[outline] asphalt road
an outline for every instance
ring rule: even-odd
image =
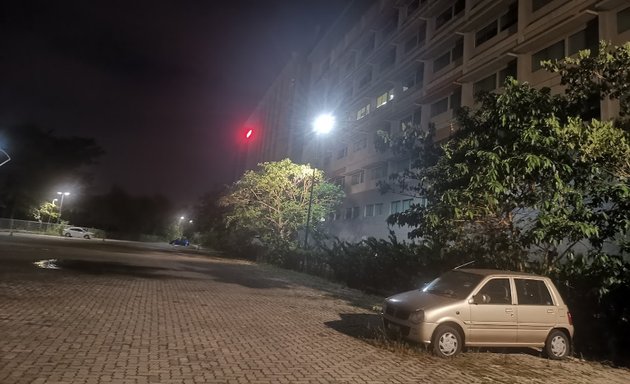
[[[308,276],[240,261],[215,258],[203,252],[157,244],[58,238],[0,233],[0,383],[400,383],[630,383],[629,371],[574,359],[562,362],[548,361],[535,352],[469,352],[450,360],[442,360],[406,344],[387,342],[380,336],[378,315],[369,308],[381,300]]]

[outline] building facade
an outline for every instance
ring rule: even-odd
[[[345,240],[356,241],[368,236],[387,237],[391,228],[401,238],[405,238],[407,229],[386,227],[387,215],[405,210],[411,203],[423,203],[410,196],[379,192],[378,183],[410,166],[410,161],[376,149],[377,131],[384,131],[394,135],[406,126],[435,127],[437,140],[446,140],[456,126],[454,111],[461,106],[473,106],[476,92],[499,89],[506,77],[511,76],[535,86],[546,86],[561,92],[560,78],[541,69],[540,60],[558,59],[575,54],[582,49],[596,49],[600,39],[619,44],[630,41],[630,4],[625,0],[381,0],[362,7],[350,7],[305,59],[310,69],[305,71],[307,95],[300,103],[306,103],[300,113],[310,119],[323,112],[332,113],[337,121],[334,131],[324,137],[315,137],[304,120],[289,127],[295,143],[302,142],[301,156],[290,155],[296,161],[310,163],[324,170],[330,179],[344,187],[347,197],[337,213],[325,221],[330,233]],[[618,103],[604,99],[596,109],[602,120],[618,115]]]

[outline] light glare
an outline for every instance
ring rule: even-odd
[[[335,124],[335,117],[330,114],[324,114],[317,117],[313,124],[314,131],[319,134],[325,134],[330,132],[333,128]]]

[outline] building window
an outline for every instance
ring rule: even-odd
[[[459,109],[461,106],[461,87],[459,87],[449,96],[449,100],[450,106],[449,104],[450,109],[455,110]]]
[[[584,29],[575,33],[564,39],[559,41],[552,45],[539,51],[532,55],[532,72],[538,71],[542,68],[541,61],[548,60],[560,60],[567,56],[575,54],[581,50],[587,49],[596,50],[598,43],[598,23],[597,19],[593,19],[588,23]]]
[[[489,92],[493,91],[499,87],[503,86],[507,77],[511,77],[516,78],[517,71],[516,68],[517,63],[516,60],[512,60],[506,67],[498,72],[492,74],[478,81],[473,84],[473,94],[477,97],[480,92]]]
[[[402,200],[402,210],[405,211],[409,209],[413,201],[413,199],[405,199],[407,200]]]
[[[498,72],[498,87],[503,87],[507,78],[511,77],[515,79],[517,78],[517,60],[515,59],[508,63],[507,67]]]
[[[508,11],[492,22],[476,32],[475,37],[475,46],[478,46],[489,40],[498,34],[498,33],[509,29],[516,25],[518,20],[518,6],[516,2],[509,5]]]
[[[398,16],[399,18],[398,11],[394,12],[390,18],[389,22],[382,30],[382,39],[386,38],[398,29]]]
[[[369,114],[370,112],[371,104],[368,103],[357,111],[356,120],[359,120],[363,118]]]
[[[372,81],[372,73],[371,69],[369,69],[360,80],[359,83],[359,89],[362,89]]]
[[[478,81],[473,84],[473,93],[475,97],[481,92],[490,92],[496,89],[496,73]]]
[[[350,73],[355,67],[355,55],[353,52],[349,57],[346,63],[345,68],[346,73]]]
[[[532,0],[532,11],[534,12],[543,7],[551,2],[551,0]]]
[[[378,203],[374,204],[370,204],[366,205],[365,210],[365,217],[368,217],[379,216],[383,214],[383,204],[381,203]]]
[[[337,177],[332,180],[333,184],[337,185],[343,188],[345,185],[345,178],[344,176],[340,176],[338,177]]]
[[[413,35],[405,41],[404,50],[405,53],[409,53],[414,49],[419,46],[421,47],[424,46],[426,39],[426,23],[422,23],[419,28],[416,34]]]
[[[386,104],[394,98],[394,89],[390,89],[377,97],[376,105],[376,109]]]
[[[597,50],[598,44],[598,27],[597,18],[587,24],[586,28],[570,36],[568,40],[568,56],[573,55],[577,53],[581,50],[588,49],[592,52]]]
[[[552,60],[556,59],[559,60],[563,58],[565,54],[565,46],[564,39],[535,53],[532,57],[532,71],[534,72],[541,69],[541,61],[548,60]]]
[[[405,92],[408,90],[417,86],[418,88],[422,87],[423,83],[424,71],[424,64],[419,64],[415,71],[408,75],[403,82],[402,87],[402,91]]]
[[[448,111],[448,97],[444,97],[438,101],[433,103],[430,108],[430,113],[431,117],[434,117]]]
[[[433,73],[437,72],[446,67],[450,64],[457,61],[462,58],[463,52],[463,39],[460,38],[455,44],[452,49],[448,51],[441,56],[434,60],[433,65]]]
[[[402,212],[402,204],[400,200],[396,201],[392,201],[390,205],[390,214],[393,214]]]
[[[370,180],[377,180],[385,178],[387,175],[387,166],[385,165],[381,165],[371,169],[369,174]]]
[[[359,172],[355,173],[351,175],[351,185],[355,185],[360,184],[364,182],[364,171],[362,170]]]
[[[353,144],[352,148],[353,152],[356,152],[365,149],[367,146],[367,138],[365,137],[363,137],[359,139],[354,141]]]
[[[375,35],[373,32],[368,38],[366,42],[361,50],[361,58],[364,59],[368,57],[371,54],[375,47]]]
[[[341,159],[347,156],[348,150],[348,149],[347,145],[340,148],[337,153],[337,159]]]
[[[617,13],[617,32],[620,34],[626,31],[630,30],[630,7],[627,8],[622,10]]]
[[[399,159],[392,162],[392,166],[390,168],[391,172],[394,173],[401,173],[406,171],[410,169],[410,160],[408,159]]]
[[[382,72],[388,69],[394,65],[396,60],[396,50],[397,49],[393,48],[388,52],[387,52],[386,56],[379,66],[380,72]]]
[[[465,0],[457,0],[454,4],[447,9],[436,17],[435,26],[436,30],[442,27],[452,19],[461,13],[465,8]]]
[[[359,218],[360,214],[360,207],[356,206],[352,208],[352,219],[354,219]]]
[[[352,219],[352,208],[346,208],[345,213],[345,219],[348,220]]]

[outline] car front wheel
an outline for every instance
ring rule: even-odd
[[[84,235],[85,240],[86,239],[90,239],[90,236],[88,235]]]
[[[433,353],[439,357],[446,358],[455,356],[461,351],[463,342],[462,338],[458,330],[448,325],[441,326],[435,331],[432,342]]]
[[[69,233],[65,233],[64,236],[67,237],[71,237],[71,234]]]
[[[556,360],[564,359],[569,356],[570,350],[570,341],[567,335],[563,332],[559,330],[552,330],[549,335],[546,342],[545,347],[545,351],[548,358]]]

